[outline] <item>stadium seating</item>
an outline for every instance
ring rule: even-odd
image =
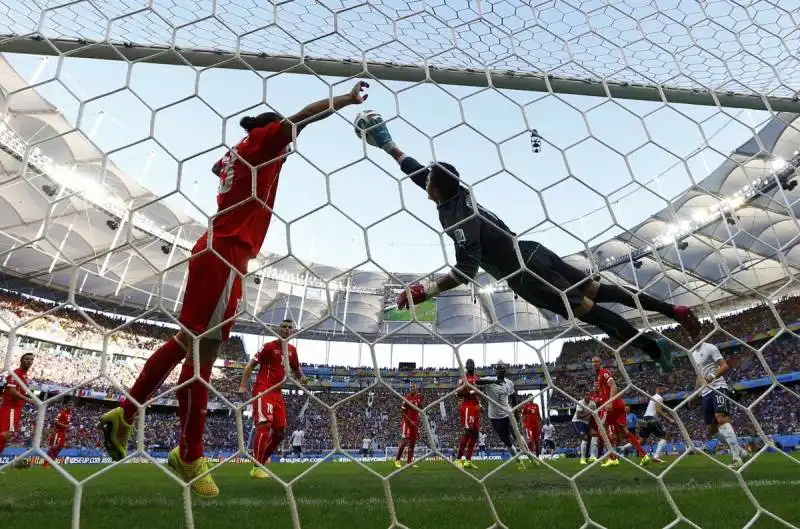
[[[99,447],[100,438],[95,427],[99,415],[121,397],[110,380],[92,377],[99,372],[100,355],[90,344],[101,344],[104,337],[75,310],[60,308],[41,317],[42,312],[55,308],[47,303],[0,291],[0,317],[12,325],[30,321],[18,330],[18,347],[37,349],[37,358],[32,377],[36,388],[49,393],[59,388],[75,388],[80,399],[74,415],[70,446],[77,448]],[[360,390],[359,394],[335,407],[341,444],[344,449],[358,449],[364,436],[376,438],[379,448],[396,444],[399,436],[400,398],[385,386],[375,385],[374,370],[356,367],[304,365],[304,372],[311,377],[314,399],[296,390],[286,393],[291,428],[305,428],[307,450],[326,450],[332,446],[330,412],[315,400],[331,405]],[[775,329],[769,307],[757,307],[718,319],[730,334],[714,333],[711,340],[720,343],[732,368],[728,378],[736,384],[738,402],[745,406],[755,401],[769,384],[768,373],[753,348],[759,349],[769,338],[758,334]],[[443,449],[454,446],[461,432],[455,412],[459,403],[453,392],[459,378],[459,370],[424,368],[415,370],[381,369],[381,376],[401,393],[408,380],[415,380],[423,389],[426,404],[443,398],[445,417],[436,404],[427,415]],[[108,376],[119,386],[128,388],[152,347],[175,329],[143,322],[135,322],[115,334]],[[556,362],[547,367],[556,385],[577,399],[594,379],[588,364],[594,354],[611,360],[610,351],[588,341],[567,342]],[[797,410],[795,395],[776,387],[752,409],[766,434],[787,434],[800,431],[800,414]],[[694,388],[695,372],[686,357],[676,359],[676,370],[665,377],[643,358],[634,355],[626,359],[626,371],[633,383],[649,393],[656,382],[665,383],[671,395]],[[762,352],[767,365],[774,374],[785,376],[786,386],[797,391],[800,368],[797,338],[789,332],[769,343]],[[173,401],[166,399],[147,412],[145,441],[148,448],[157,449],[173,445],[177,439]],[[227,345],[225,366],[215,368],[211,382],[226,398],[240,402],[237,389],[245,354],[241,339]],[[235,450],[236,432],[233,415],[212,403],[208,428],[208,445],[211,450]],[[574,445],[568,426],[557,424],[571,419],[570,400],[557,392],[549,400],[553,420],[557,425],[557,444],[562,447]],[[518,365],[509,368],[509,376],[522,388],[532,389],[543,383],[542,366]],[[778,310],[787,324],[800,320],[800,298],[788,298],[778,303]],[[705,434],[698,412],[688,409],[681,412],[681,418],[694,439],[703,439]],[[754,426],[744,411],[734,414],[740,435],[755,434]],[[124,320],[93,313],[92,317],[105,331],[116,329]],[[641,411],[642,395],[630,390],[626,395],[636,411]],[[679,342],[683,339],[676,329],[666,329],[664,334]],[[489,428],[485,428],[490,445],[500,445]],[[177,372],[164,383],[167,388],[177,381]],[[672,427],[667,434],[680,440],[680,433]],[[8,335],[1,333],[0,347],[7,346]],[[48,415],[56,414],[56,406],[49,407]],[[26,431],[15,442],[24,442]]]

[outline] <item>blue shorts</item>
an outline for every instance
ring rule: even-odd
[[[589,436],[589,425],[581,421],[573,421],[571,424],[575,435],[581,438],[585,438]]]
[[[723,388],[711,392],[702,396],[702,407],[704,420],[706,425],[711,425],[716,423],[716,419],[715,415],[719,412],[730,416],[730,406],[729,399],[732,399],[732,394],[729,389]]]

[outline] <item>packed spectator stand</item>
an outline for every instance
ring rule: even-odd
[[[176,328],[97,313],[89,314],[0,291],[0,317],[8,328],[16,327],[14,356],[30,349],[38,355],[30,377],[43,397],[69,389],[79,397],[69,438],[71,448],[97,448],[101,440],[96,426],[100,415],[122,397],[119,390],[130,386],[148,354],[174,332]],[[336,415],[341,448],[358,449],[364,436],[376,439],[379,449],[397,444],[399,433],[401,396],[409,379],[416,381],[424,395],[428,422],[443,449],[454,447],[460,434],[455,391],[460,375],[455,369],[380,370],[384,384],[377,384],[373,367],[318,366],[304,365],[305,374],[310,375],[311,396],[292,388],[285,393],[290,421],[289,430],[304,428],[306,451],[323,451],[332,448],[331,416]],[[800,432],[800,401],[795,377],[770,391],[770,370],[774,375],[800,373],[800,355],[796,354],[798,338],[788,331],[774,338],[781,325],[767,305],[718,318],[717,322],[726,332],[714,331],[708,341],[720,344],[732,370],[725,377],[735,385],[738,404],[742,406],[733,416],[740,435],[777,434]],[[631,350],[622,350],[626,372],[632,384],[625,392],[638,415],[657,382],[668,387],[667,402],[694,390],[696,374],[687,356],[677,357],[674,372],[663,376],[653,364]],[[599,355],[616,369],[612,349],[592,340],[566,342],[556,362],[545,367],[557,387],[577,400],[592,384],[593,374],[588,367],[592,356]],[[145,443],[148,449],[168,448],[178,441],[174,403],[166,399],[146,412]],[[212,386],[231,402],[242,403],[237,391],[243,363],[247,359],[241,339],[226,344],[223,363],[213,371]],[[220,406],[210,406],[206,445],[212,451],[235,451],[238,443],[233,412]],[[576,444],[567,425],[574,407],[569,397],[553,391],[547,399],[551,420],[557,424],[557,446],[566,447]],[[509,368],[509,376],[525,394],[537,395],[546,382],[542,366],[520,365]],[[686,405],[677,414],[694,440],[706,438],[698,408]],[[800,318],[800,297],[782,299],[774,307],[790,330]],[[691,345],[678,329],[661,329],[662,334],[685,346]],[[108,333],[106,376],[100,376],[104,333]],[[500,446],[485,418],[483,422],[490,446]],[[58,410],[56,401],[47,408],[47,425]],[[174,386],[177,379],[177,369],[165,383],[164,390]],[[667,435],[674,440],[682,437],[676,427],[671,425]],[[744,407],[758,401],[751,410],[759,425],[753,423]],[[8,333],[0,333],[0,346],[7,347]],[[28,429],[15,441],[24,444]],[[715,330],[708,321],[703,328],[710,333]],[[29,429],[33,421],[23,421]]]

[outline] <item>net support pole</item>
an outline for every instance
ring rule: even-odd
[[[253,69],[259,71],[296,73],[347,78],[366,75],[385,80],[417,83],[431,80],[440,84],[482,87],[487,86],[503,89],[590,96],[697,105],[800,113],[800,97],[771,97],[727,91],[714,92],[710,89],[696,89],[612,81],[595,78],[575,78],[505,70],[440,68],[430,64],[418,65],[404,65],[391,63],[230,52],[207,49],[187,49],[165,46],[151,46],[132,43],[114,43],[72,39],[47,39],[37,36],[8,35],[0,35],[0,52],[39,55],[59,55],[83,58],[191,66],[198,68]]]

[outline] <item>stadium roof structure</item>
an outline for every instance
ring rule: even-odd
[[[188,257],[191,244],[206,228],[183,213],[163,203],[104,157],[103,153],[34,89],[25,90],[25,81],[5,59],[0,59],[0,97],[9,110],[0,126],[0,166],[2,173],[0,200],[0,286],[44,298],[66,302],[71,287],[83,307],[137,316],[149,310],[148,319],[163,319],[179,310],[186,268],[173,265]],[[777,113],[753,140],[741,146],[718,168],[646,221],[585,252],[566,257],[579,268],[601,270],[605,279],[635,288],[640,286],[657,297],[686,305],[738,303],[757,294],[770,296],[800,268],[799,226],[796,219],[800,190],[787,185],[800,161],[800,114]],[[565,321],[526,303],[484,274],[478,277],[479,288],[463,287],[439,297],[435,322],[430,324],[382,321],[389,275],[363,270],[348,271],[276,255],[264,255],[262,261],[270,265],[246,281],[246,299],[261,322],[274,325],[290,314],[309,334],[332,340],[353,340],[353,331],[367,339],[388,342],[437,342],[430,329],[456,343],[477,335],[481,341],[508,341],[507,328],[530,340],[562,331]],[[236,331],[262,332],[261,324],[240,318]],[[614,307],[630,319],[640,318],[638,311]],[[418,275],[401,273],[394,277],[410,282]],[[153,270],[167,270],[162,276]]]

